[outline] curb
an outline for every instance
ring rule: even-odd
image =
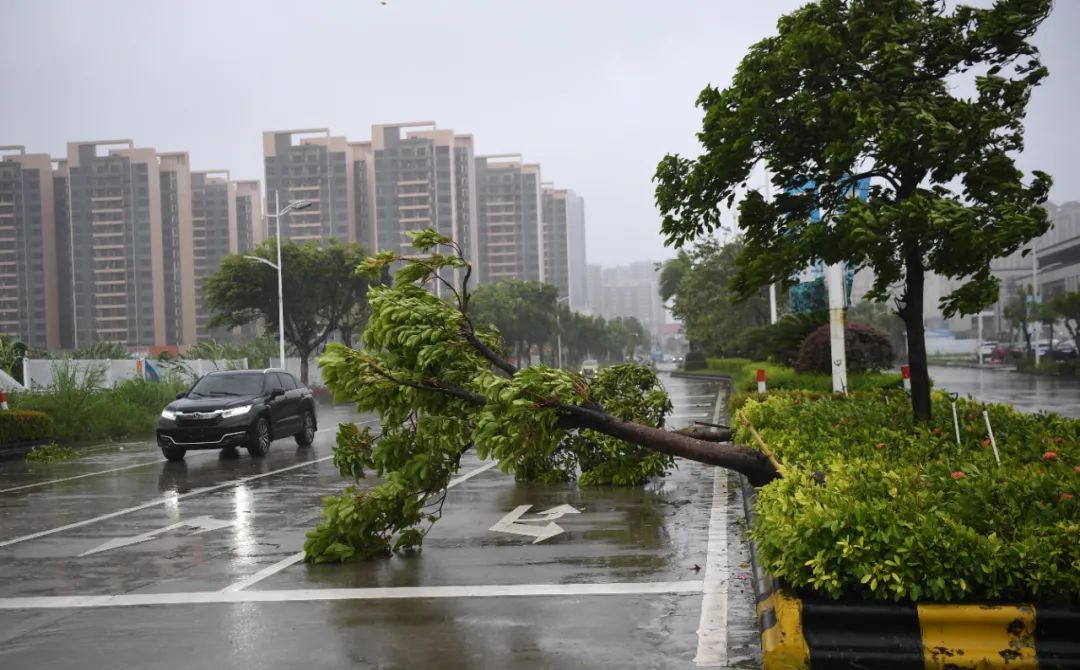
[[[811,596],[803,598],[762,572],[752,541],[751,554],[757,598],[757,614],[765,670],[856,668],[892,669],[1011,669],[1024,668],[1049,670],[1080,669],[1080,608],[1031,603],[1005,604],[882,603],[866,601],[837,601]],[[740,475],[747,523],[752,522],[753,487]]]

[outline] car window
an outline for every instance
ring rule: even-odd
[[[287,373],[275,373],[280,387],[287,391],[294,390],[296,389],[296,385],[291,375]]]
[[[286,376],[288,376],[292,382],[295,388],[299,389],[304,388],[304,385],[294,376],[290,373]]]
[[[204,376],[191,389],[189,396],[199,397],[256,395],[263,392],[263,375],[253,374],[235,373],[237,374],[216,374]]]

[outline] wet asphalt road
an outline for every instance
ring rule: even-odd
[[[439,520],[418,554],[344,565],[310,566],[297,560],[305,533],[318,522],[321,497],[345,485],[330,461],[336,422],[374,420],[337,407],[320,413],[321,430],[312,449],[297,449],[291,439],[276,441],[266,459],[224,458],[217,452],[190,452],[186,464],[165,463],[152,442],[97,448],[77,462],[29,468],[21,463],[0,463],[0,667],[8,668],[632,668],[757,667],[751,586],[736,482],[722,471],[683,461],[671,475],[643,488],[627,489],[521,483],[467,456]],[[673,379],[663,376],[676,407],[673,426],[712,418],[716,385],[711,381]],[[502,518],[524,505],[530,506],[511,528],[535,529],[553,521],[563,531],[534,545],[532,536],[489,530]],[[545,518],[537,513],[565,505],[579,512]]]
[[[1080,418],[1080,380],[1049,377],[1018,373],[1011,370],[988,367],[979,369],[955,367],[931,366],[929,372],[935,387],[958,393],[962,396],[970,396],[985,402],[1008,403],[1025,412],[1052,412],[1067,416]]]

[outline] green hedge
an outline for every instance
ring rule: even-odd
[[[768,391],[804,390],[809,391],[832,392],[832,379],[830,374],[798,373],[792,368],[772,363],[736,358],[723,359],[711,358],[707,362],[707,372],[729,376],[735,380],[735,392],[757,391],[756,373],[757,369],[765,369]],[[849,391],[863,391],[889,389],[898,389],[902,387],[901,374],[889,372],[865,372],[848,374]]]
[[[54,435],[54,423],[50,415],[37,411],[13,409],[15,410],[0,411],[0,444],[6,444],[46,439]]]
[[[877,600],[956,601],[1027,601],[1033,598],[1077,601],[1080,593],[1080,421],[1048,414],[1028,415],[1001,404],[987,407],[1003,463],[996,464],[979,403],[960,400],[961,444],[956,442],[948,398],[934,393],[932,423],[913,426],[910,403],[904,393],[857,393],[848,398],[803,394],[775,394],[746,400],[743,410],[789,473],[759,490],[753,532],[763,569],[793,586],[833,597],[856,596]],[[741,444],[755,444],[747,429],[739,425],[735,438]],[[823,473],[823,486],[813,475]]]

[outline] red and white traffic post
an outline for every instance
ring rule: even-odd
[[[6,397],[6,393],[0,389],[0,410],[8,410],[9,408],[8,403]]]
[[[766,393],[766,377],[764,369],[757,369],[757,381],[758,393]]]
[[[905,391],[910,393],[911,389],[911,371],[909,365],[902,365],[901,370],[903,381],[903,386]]]

